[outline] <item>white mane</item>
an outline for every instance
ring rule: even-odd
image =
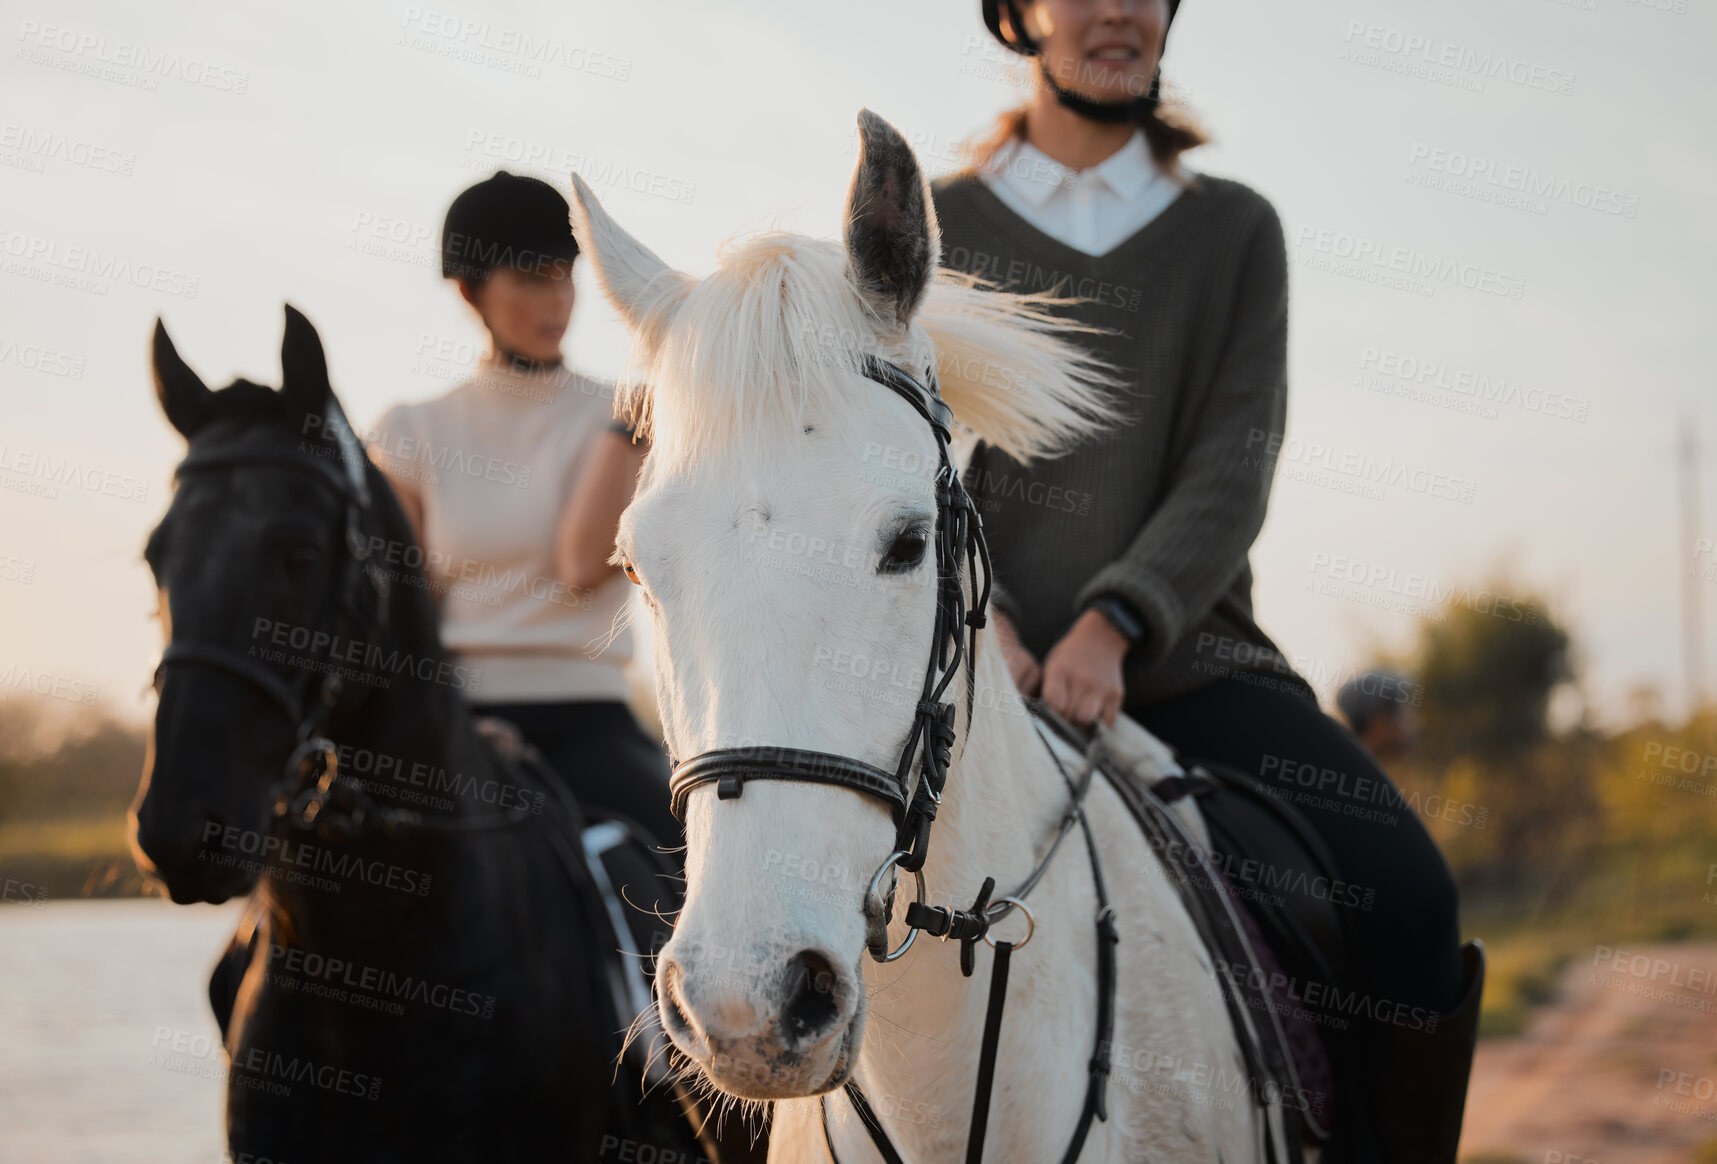
[[[1117,420],[1105,388],[1116,382],[1105,367],[1067,338],[1091,330],[1054,313],[1065,300],[994,292],[970,277],[944,270],[931,286],[907,336],[889,341],[847,273],[848,256],[839,243],[769,232],[728,244],[714,273],[689,285],[682,295],[666,295],[635,331],[634,378],[622,387],[618,407],[650,435],[656,467],[670,474],[710,452],[758,452],[812,417],[856,437],[877,398],[853,379],[862,354],[881,354],[920,376],[934,358],[943,397],[959,422],[990,444],[1022,460],[1057,454],[1093,428]]]

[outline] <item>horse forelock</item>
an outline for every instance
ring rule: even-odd
[[[287,410],[280,393],[272,388],[241,378],[234,381],[224,388],[211,393],[208,406],[212,419],[270,419],[283,420],[287,418]]]
[[[211,392],[207,398],[206,419],[188,442],[192,451],[236,444],[259,447],[279,445],[283,451],[304,451],[307,445],[334,447],[319,418],[314,423],[293,408],[285,394],[269,387],[239,378],[224,388]]]
[[[1108,389],[1114,376],[1079,343],[1090,330],[1057,313],[1062,301],[1001,293],[946,270],[935,280],[911,326],[903,331],[882,325],[851,280],[846,249],[836,242],[783,233],[767,233],[731,242],[723,251],[719,268],[671,304],[672,318],[646,327],[654,341],[639,348],[638,374],[622,390],[618,407],[638,420],[651,437],[656,471],[678,476],[709,454],[760,455],[812,421],[861,440],[885,394],[866,390],[858,370],[865,354],[882,355],[922,379],[933,368],[954,416],[978,437],[1022,459],[1056,454],[1117,416]]]
[[[697,283],[674,308],[673,319],[644,362],[640,376],[620,405],[646,421],[653,443],[652,456],[666,472],[682,472],[709,453],[755,454],[810,424],[859,432],[872,399],[863,390],[857,372],[865,353],[915,362],[921,376],[931,356],[925,336],[887,337],[847,275],[845,251],[838,243],[776,232],[734,241],[723,250],[719,269]]]

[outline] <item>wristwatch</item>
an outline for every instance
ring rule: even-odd
[[[1104,594],[1094,599],[1087,605],[1087,609],[1094,610],[1101,614],[1126,641],[1129,647],[1137,644],[1146,635],[1147,627],[1135,608],[1123,598],[1114,594]]]

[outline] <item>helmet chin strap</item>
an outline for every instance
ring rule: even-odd
[[[1107,123],[1122,123],[1136,121],[1150,114],[1157,108],[1160,98],[1160,66],[1153,76],[1148,94],[1120,101],[1106,102],[1092,100],[1059,85],[1055,80],[1044,57],[1040,54],[1038,58],[1041,77],[1062,106],[1079,116],[1089,120]]]

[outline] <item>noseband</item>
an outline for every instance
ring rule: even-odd
[[[930,657],[909,733],[893,772],[853,757],[782,746],[723,748],[700,753],[676,765],[671,778],[672,811],[683,823],[691,791],[714,782],[719,800],[739,799],[747,781],[766,780],[832,785],[855,791],[887,804],[897,828],[895,850],[874,876],[866,898],[867,946],[877,961],[891,961],[903,954],[918,933],[914,926],[899,950],[887,950],[888,906],[878,891],[885,874],[895,866],[916,876],[920,902],[924,898],[922,870],[952,758],[956,706],[942,697],[964,661],[966,673],[966,722],[970,725],[975,688],[974,665],[978,629],[983,626],[990,589],[990,561],[979,517],[950,456],[952,412],[938,393],[933,372],[924,385],[895,364],[867,354],[860,363],[861,374],[904,398],[927,422],[937,443],[935,548],[938,579],[938,601]],[[968,611],[962,584],[962,560],[973,575],[976,597]],[[978,564],[983,568],[982,589],[975,588]],[[915,786],[911,777],[916,759],[921,776]]]

